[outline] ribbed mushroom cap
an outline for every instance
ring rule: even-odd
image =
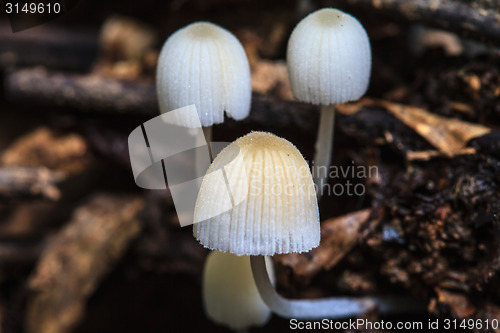
[[[168,38],[161,51],[158,62],[157,73],[157,91],[159,102],[160,112],[163,113],[195,103],[203,127],[223,122],[224,118],[224,110],[231,117],[237,120],[247,117],[250,109],[251,95],[250,69],[244,49],[236,37],[228,31],[214,24],[206,22],[197,22],[189,25],[177,31]],[[177,124],[186,127],[196,127],[197,122],[189,118],[179,118]]]
[[[198,196],[194,213],[194,224],[194,235],[202,245],[211,249],[242,255],[272,255],[280,253],[303,252],[318,246],[320,239],[320,230],[318,206],[311,174],[308,165],[296,147],[288,141],[269,133],[261,132],[252,132],[234,141],[216,157],[205,176]],[[236,204],[231,210],[217,214],[225,203],[223,199],[228,186]],[[209,177],[213,171],[222,168],[226,172],[228,185],[222,177]],[[239,160],[232,166],[227,163],[235,159]]]
[[[208,256],[204,267],[202,291],[204,308],[207,316],[215,322],[229,327],[235,330],[247,328],[251,326],[262,326],[269,320],[271,312],[267,305],[264,303],[255,284],[248,256],[237,256],[233,254],[216,251],[212,251]],[[266,265],[271,281],[274,281],[274,270],[270,258],[266,256]]]
[[[296,99],[306,102],[325,105],[338,104],[359,99],[366,91],[369,84],[371,68],[371,52],[370,43],[366,31],[357,19],[350,15],[333,8],[325,8],[312,13],[303,19],[294,29],[288,42],[287,55],[287,63],[292,91]]]

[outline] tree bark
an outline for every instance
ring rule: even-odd
[[[451,30],[460,34],[465,37],[469,37],[475,39],[500,44],[500,12],[498,9],[498,3],[494,0],[414,0],[410,1],[406,0],[340,0],[336,3],[355,7],[366,8],[375,13],[387,14],[399,20],[403,19],[411,22],[429,24],[442,29]]]

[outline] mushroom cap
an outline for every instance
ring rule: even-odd
[[[250,260],[248,256],[239,256],[229,253],[224,253],[217,251],[212,251],[208,256],[205,263],[202,288],[204,309],[207,316],[215,322],[229,327],[234,330],[244,329],[253,326],[263,326],[269,319],[271,314],[270,310],[261,298],[255,283],[251,269]],[[272,281],[274,281],[274,271],[271,259],[266,256],[266,266]]]
[[[310,169],[298,149],[289,141],[266,132],[252,132],[235,141],[219,153],[205,175],[198,196],[194,213],[194,235],[202,245],[211,249],[242,255],[272,255],[281,253],[304,252],[318,246],[320,239],[320,228],[318,206]],[[223,196],[229,187],[234,205],[225,211],[221,208],[228,199]],[[223,177],[213,177],[214,171],[223,169],[227,177],[227,184]]]
[[[237,120],[247,117],[250,109],[251,95],[251,88],[250,71],[247,57],[241,44],[233,34],[217,25],[207,22],[197,22],[189,25],[173,33],[167,40],[162,48],[158,62],[156,81],[160,112],[163,113],[192,104],[196,106],[202,126],[210,126],[224,121],[224,111],[231,117]],[[197,121],[193,119],[179,117],[176,124],[185,127],[196,127]]]
[[[371,50],[368,36],[364,28],[356,18],[339,10],[331,8],[324,8],[308,15],[295,27],[288,42],[287,55],[287,63],[292,91],[294,95],[298,100],[311,103],[324,105],[339,104],[359,99],[366,91],[369,84],[371,68]]]

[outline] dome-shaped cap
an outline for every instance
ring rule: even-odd
[[[251,269],[249,256],[237,256],[233,254],[216,251],[212,251],[208,256],[206,260],[203,275],[203,302],[205,311],[208,317],[218,323],[229,327],[234,330],[244,329],[253,326],[262,326],[269,320],[271,313],[269,308],[262,299],[256,286]],[[269,274],[271,281],[274,281],[274,271],[270,257],[265,257],[267,270]]]
[[[326,105],[339,104],[359,99],[366,91],[369,84],[371,68],[371,51],[369,39],[365,30],[358,20],[352,16],[336,9],[330,8],[325,8],[312,13],[299,22],[293,31],[288,43],[287,54],[287,63],[292,91],[296,99],[309,103]]]
[[[197,22],[189,25],[177,31],[168,38],[161,51],[158,62],[157,73],[157,91],[159,102],[160,112],[163,113],[195,103],[203,127],[223,122],[224,118],[224,110],[231,117],[237,120],[247,117],[250,109],[251,95],[251,85],[249,64],[244,49],[236,37],[228,31],[214,24],[206,22]],[[177,125],[188,127],[196,127],[196,121],[188,117],[177,119]]]
[[[194,211],[194,221],[202,221],[194,224],[194,235],[202,245],[211,249],[242,255],[272,255],[280,253],[303,252],[318,246],[320,239],[320,230],[318,206],[311,174],[308,165],[296,147],[288,141],[269,133],[261,132],[253,132],[238,139],[227,147],[216,157],[203,180]],[[221,199],[229,186],[236,206],[220,214],[216,214],[224,204]],[[221,168],[226,171],[228,185],[222,177],[210,177],[211,173]],[[236,150],[238,161],[234,167],[226,166],[234,157]]]

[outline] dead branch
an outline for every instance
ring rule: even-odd
[[[103,112],[111,114],[125,114],[129,116],[141,116],[150,118],[159,115],[155,86],[152,82],[135,83],[99,76],[94,74],[86,75],[74,75],[47,71],[40,68],[34,69],[24,69],[11,72],[7,77],[6,84],[6,96],[14,102],[28,101],[33,103],[77,109],[84,112],[90,111]],[[254,94],[250,116],[242,123],[259,123],[265,125],[271,124],[276,127],[285,127],[294,124],[302,128],[315,128],[318,115],[315,111],[316,107],[308,104],[281,100],[281,99]]]
[[[55,172],[43,167],[2,167],[0,170],[0,196],[7,197],[14,197],[41,196],[53,200],[57,200],[60,196],[60,192],[56,185],[58,181],[62,180],[63,176],[61,172]]]
[[[157,105],[155,89],[153,83],[134,83],[92,75],[69,75],[61,73],[50,73],[40,68],[15,71],[8,75],[6,92],[13,101],[21,101],[29,95],[32,102],[63,107],[71,106],[83,111],[92,110],[110,110],[116,113],[128,113],[140,115],[156,115]]]
[[[27,331],[32,333],[41,332],[69,332],[79,321],[84,311],[86,301],[95,289],[102,278],[122,255],[128,244],[139,232],[141,227],[137,216],[143,206],[143,200],[135,197],[121,197],[100,194],[93,197],[88,203],[77,210],[72,219],[49,244],[43,252],[35,271],[30,279],[29,288],[32,292],[28,300],[26,322]]]
[[[65,176],[57,184],[57,189],[60,193],[60,198],[56,201],[38,200],[10,202],[0,226],[0,235],[2,239],[38,238],[43,237],[49,226],[67,219],[71,211],[81,199],[90,191],[94,189],[101,173],[99,164],[93,156],[90,147],[83,137],[75,133],[59,133],[46,127],[40,127],[32,130],[19,137],[0,153],[0,164],[4,170],[31,169],[37,170],[42,166],[54,176]],[[8,176],[7,181],[13,181]]]
[[[498,3],[494,0],[476,0],[472,1],[466,0],[416,0],[412,1],[402,0],[341,0],[336,3],[342,3],[351,7],[353,6],[367,8],[373,13],[388,14],[399,20],[403,19],[411,22],[429,24],[441,28],[454,31],[466,37],[471,37],[482,40],[500,44],[500,13],[498,10]]]

